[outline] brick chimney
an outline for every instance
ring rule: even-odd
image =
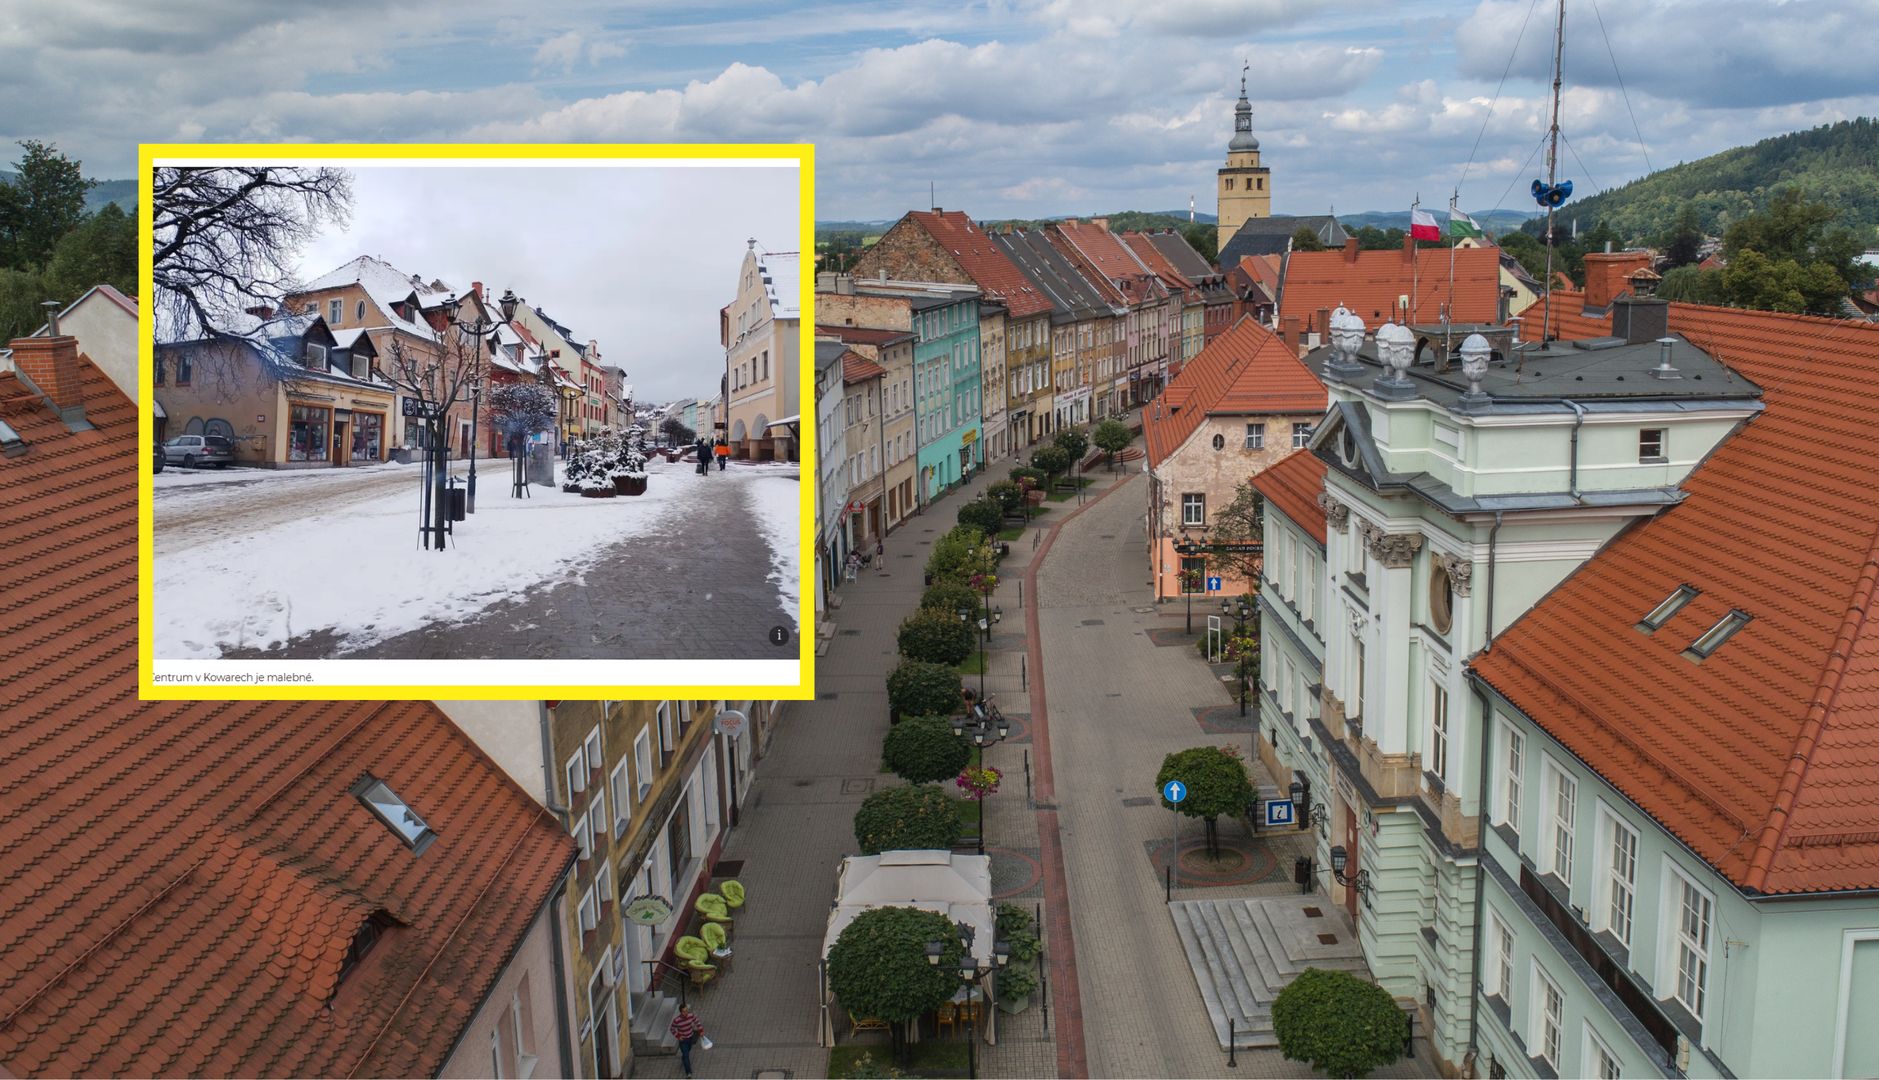
[[[479,301],[485,299],[483,282],[476,281],[472,283],[472,291],[477,297]]]
[[[50,335],[14,339],[11,344],[15,369],[18,375],[43,397],[68,428],[75,430],[89,427],[84,418],[84,398],[76,337],[58,334],[56,316],[49,327]]]
[[[1406,235],[1404,239],[1403,256],[1404,262],[1409,263],[1413,261],[1416,242],[1413,236]]]
[[[1105,231],[1109,229],[1109,218],[1105,217],[1096,217],[1091,220],[1091,224]]]
[[[1639,269],[1648,269],[1651,262],[1650,253],[1641,252],[1591,253],[1584,256],[1585,287],[1585,306],[1589,308],[1604,308],[1629,286],[1628,276]]]
[[[1314,322],[1311,330],[1319,334],[1321,341],[1328,340],[1329,324],[1331,309],[1327,307],[1320,307],[1316,313]]]
[[[1347,236],[1343,249],[1345,261],[1349,263],[1354,263],[1358,261],[1358,255],[1360,248],[1358,239],[1353,236]]]
[[[1281,316],[1279,326],[1279,336],[1286,345],[1296,353],[1301,348],[1301,318],[1295,314]]]

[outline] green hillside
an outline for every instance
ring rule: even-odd
[[[133,179],[120,180],[100,180],[87,192],[84,207],[86,213],[92,213],[108,204],[115,203],[128,213],[134,213],[137,200],[137,181]],[[8,170],[0,169],[0,181],[10,182],[18,175]]]
[[[1772,191],[1785,186],[1799,187],[1809,199],[1841,209],[1840,223],[1855,230],[1864,245],[1879,243],[1879,119],[1862,118],[1778,136],[1669,168],[1587,198],[1568,202],[1559,215],[1566,221],[1577,220],[1581,234],[1604,222],[1626,242],[1653,242],[1672,225],[1681,206],[1694,207],[1700,228],[1708,235],[1720,235],[1728,225],[1753,211],[1765,208]]]

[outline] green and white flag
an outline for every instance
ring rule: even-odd
[[[1451,209],[1448,222],[1448,238],[1453,240],[1465,237],[1480,238],[1484,237],[1484,233],[1480,226],[1471,218],[1460,210]]]

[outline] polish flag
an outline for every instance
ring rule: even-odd
[[[1439,241],[1441,237],[1440,229],[1432,213],[1418,209],[1413,209],[1410,233],[1413,239],[1418,240]]]

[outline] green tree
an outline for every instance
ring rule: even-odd
[[[1405,233],[1399,228],[1383,229],[1373,225],[1363,225],[1352,234],[1358,239],[1360,250],[1380,250],[1401,249]]]
[[[950,578],[965,580],[979,574],[992,572],[994,562],[985,532],[976,526],[960,524],[935,541],[926,568],[935,581]]]
[[[890,728],[883,743],[883,760],[890,770],[912,784],[934,783],[955,778],[970,760],[970,750],[964,740],[953,733],[949,717],[926,716],[906,719]]]
[[[1348,972],[1307,968],[1280,992],[1272,1005],[1272,1020],[1280,1050],[1287,1059],[1308,1063],[1314,1069],[1336,1077],[1361,1077],[1400,1058],[1409,1032],[1407,1017],[1387,991]]]
[[[924,609],[910,616],[901,623],[897,635],[897,644],[900,654],[906,658],[957,667],[973,652],[975,629],[959,619],[956,613]]]
[[[48,298],[48,290],[43,273],[36,269],[0,268],[0,347],[16,338],[34,333],[45,321],[45,310],[38,305]]]
[[[675,417],[669,417],[661,423],[659,430],[673,445],[682,447],[696,441],[696,432]]]
[[[83,178],[80,163],[64,156],[51,144],[26,138],[17,144],[25,151],[15,166],[15,177],[9,181],[0,181],[0,267],[44,267],[61,239],[79,225],[84,216],[85,196],[96,182]]]
[[[942,850],[951,848],[958,841],[961,831],[957,802],[936,784],[891,785],[869,795],[857,810],[854,821],[855,836],[861,852],[870,856],[888,850]]]
[[[1034,450],[1030,458],[1032,467],[1044,472],[1047,484],[1053,483],[1056,477],[1068,471],[1073,460],[1070,454],[1057,445],[1045,445]]]
[[[962,503],[957,512],[957,520],[960,525],[970,526],[989,535],[996,532],[1002,525],[1003,512],[1001,504],[995,500],[982,498]]]
[[[1199,223],[1180,226],[1180,233],[1190,246],[1210,265],[1216,264],[1219,258],[1217,229],[1214,225]]]
[[[125,295],[137,295],[137,245],[134,219],[113,203],[86,218],[74,229],[59,240],[46,267],[48,298],[70,303],[98,284],[109,284]]]
[[[1216,544],[1263,543],[1263,499],[1249,480],[1237,484],[1233,499],[1215,511],[1209,542]],[[1224,568],[1247,582],[1257,582],[1262,555],[1256,551],[1214,551],[1209,555],[1214,564]]]
[[[1696,263],[1700,256],[1700,250],[1704,237],[1695,207],[1686,202],[1678,210],[1675,221],[1660,240],[1660,245],[1670,268],[1677,268]]]
[[[854,1015],[887,1021],[895,1059],[906,1063],[905,1023],[933,1010],[953,996],[962,984],[957,971],[963,950],[955,927],[944,915],[909,907],[888,907],[865,911],[841,931],[828,956],[829,986],[842,1007]],[[939,963],[930,962],[925,951],[930,940],[944,943]]]
[[[1243,814],[1252,800],[1254,792],[1243,761],[1235,754],[1216,746],[1203,746],[1166,755],[1155,780],[1158,791],[1170,780],[1179,780],[1188,789],[1184,800],[1178,804],[1169,804],[1163,797],[1162,805],[1187,816],[1205,820],[1210,849],[1216,845],[1217,817]]]
[[[1316,230],[1308,226],[1300,226],[1293,234],[1291,238],[1291,248],[1295,251],[1323,251],[1326,247],[1319,238]]]
[[[921,597],[919,607],[954,614],[962,610],[971,611],[975,619],[982,600],[978,592],[962,581],[949,578],[938,581],[926,588]]]
[[[1822,261],[1849,284],[1854,276],[1853,263],[1862,248],[1857,238],[1848,230],[1831,226],[1840,214],[1832,205],[1810,201],[1798,187],[1786,186],[1774,192],[1765,209],[1742,218],[1724,232],[1724,253],[1732,264],[1742,252],[1755,251],[1775,262],[1790,260],[1801,266]]]
[[[1118,420],[1106,419],[1096,425],[1092,434],[1092,440],[1097,447],[1108,454],[1112,463],[1115,456],[1129,445],[1133,437],[1129,428]]]
[[[1838,314],[1849,289],[1847,281],[1827,261],[1815,260],[1803,264],[1792,258],[1773,259],[1756,250],[1748,249],[1733,255],[1721,274],[1723,290],[1731,305],[1753,309],[1797,313]]]
[[[1052,443],[1068,455],[1072,463],[1078,462],[1089,449],[1089,437],[1082,427],[1069,427],[1056,432]]]
[[[893,717],[935,715],[948,716],[961,709],[962,681],[957,671],[951,666],[922,661],[904,660],[889,673],[886,680],[890,711]]]
[[[1502,250],[1516,259],[1532,278],[1545,284],[1546,248],[1535,235],[1522,231],[1514,231],[1503,235],[1496,240]]]
[[[1703,304],[1720,305],[1727,303],[1727,296],[1722,283],[1722,272],[1718,270],[1704,270],[1694,265],[1685,265],[1666,271],[1655,295],[1668,300]]]
[[[998,504],[1003,515],[1015,515],[1021,513],[1023,506],[1023,495],[1021,489],[1017,483],[1008,480],[995,482],[987,486],[986,494]]]

